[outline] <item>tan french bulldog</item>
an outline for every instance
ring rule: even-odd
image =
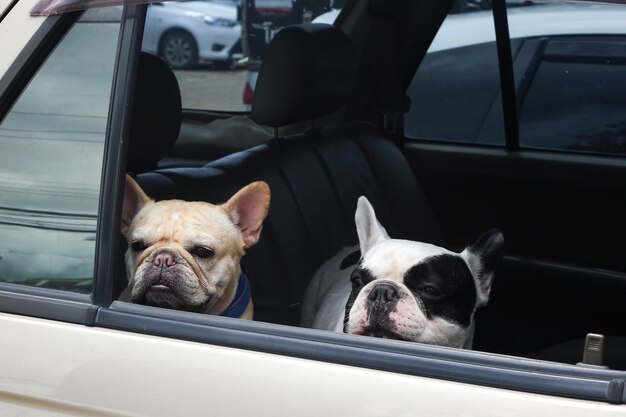
[[[246,250],[259,240],[263,222],[269,210],[270,190],[265,182],[254,182],[241,189],[224,204],[216,205],[204,202],[190,202],[179,200],[167,200],[156,202],[150,199],[128,174],[126,180],[122,215],[121,230],[129,243],[125,258],[129,285],[120,298],[130,302],[189,311],[249,319],[253,319],[253,307],[248,279],[241,271],[240,260]]]

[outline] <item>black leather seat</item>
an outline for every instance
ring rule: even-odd
[[[182,111],[181,95],[178,82],[173,72],[162,59],[153,55],[141,52],[139,62],[137,81],[136,80],[131,116],[129,151],[127,171],[136,173],[156,169],[158,161],[169,153],[176,141],[181,127]]]
[[[392,237],[417,239],[441,244],[443,239],[437,222],[405,157],[395,144],[375,127],[365,123],[354,123],[277,138],[269,138],[268,143],[219,159],[201,168],[173,168],[159,170],[139,175],[138,181],[148,194],[157,199],[177,198],[220,203],[249,182],[262,179],[269,184],[272,194],[271,208],[259,243],[248,251],[242,262],[251,280],[256,320],[298,325],[300,306],[308,281],[319,266],[342,247],[357,244],[354,216],[358,196],[368,196],[381,220]],[[346,35],[335,27],[326,25],[299,25],[279,32],[269,49],[259,76],[252,117],[274,128],[323,116],[340,108],[353,93],[356,62],[355,52]],[[294,51],[303,51],[299,59],[305,60],[304,65],[291,65]],[[331,79],[333,88],[324,88]]]

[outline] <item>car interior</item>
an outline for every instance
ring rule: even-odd
[[[358,197],[365,194],[374,207],[390,237],[430,242],[459,252],[489,228],[498,227],[505,237],[505,255],[493,285],[489,304],[477,312],[474,350],[573,364],[582,361],[586,334],[604,334],[604,364],[612,369],[626,370],[626,328],[623,323],[626,288],[626,257],[624,241],[626,230],[626,166],[623,157],[522,148],[516,144],[503,146],[475,145],[405,137],[402,117],[408,105],[405,93],[438,28],[455,2],[354,1],[347,1],[334,25],[304,23],[283,29],[273,39],[263,61],[249,115],[183,110],[178,82],[165,62],[151,55],[141,52],[137,72],[126,168],[151,198],[222,203],[242,186],[261,179],[269,184],[273,198],[260,241],[243,257],[243,268],[251,280],[256,321],[299,326],[301,305],[307,285],[317,268],[344,247],[357,244],[354,214]],[[120,265],[118,292],[127,285]],[[204,140],[215,134],[216,125],[221,141]]]

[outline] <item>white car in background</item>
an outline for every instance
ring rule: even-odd
[[[148,8],[146,19],[142,50],[161,57],[174,69],[183,69],[192,68],[202,61],[208,61],[219,67],[228,67],[236,56],[240,47],[241,27],[237,19],[237,8],[235,3],[217,2],[201,0],[193,0],[182,2],[174,2],[152,3]]]

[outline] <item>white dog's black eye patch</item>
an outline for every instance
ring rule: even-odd
[[[471,316],[476,304],[476,288],[473,277],[466,263],[459,256],[445,254],[433,257],[419,263],[408,270],[404,275],[403,282],[422,303],[428,316],[436,316],[449,319],[463,326],[470,326]]]
[[[368,269],[362,267],[360,261],[352,273],[350,279],[352,283],[352,289],[350,293],[345,307],[344,322],[344,332],[346,331],[345,327],[347,324],[349,315],[355,301],[362,287],[372,281],[376,279]],[[361,283],[357,283],[358,280]]]

